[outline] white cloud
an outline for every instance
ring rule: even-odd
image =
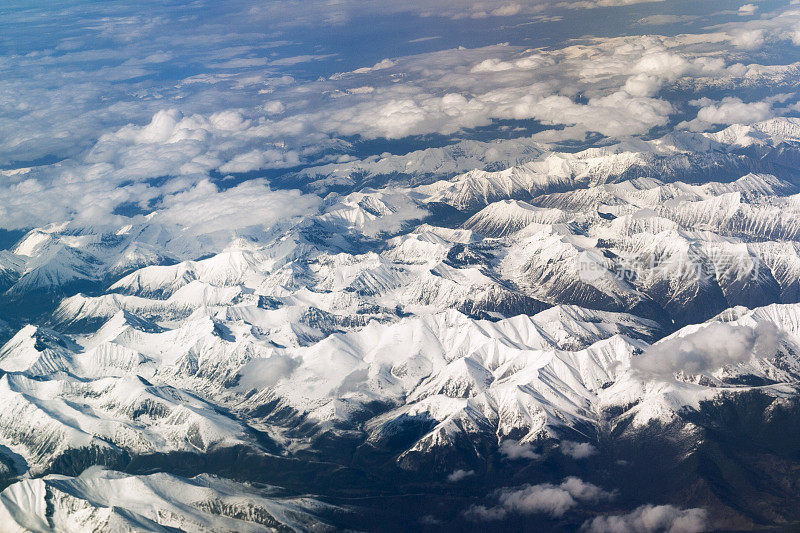
[[[646,505],[640,507],[628,514],[597,517],[583,524],[582,530],[591,533],[699,533],[708,529],[706,510],[695,508],[683,510],[670,505]]]
[[[472,470],[468,470],[458,469],[453,472],[447,476],[447,480],[452,483],[459,482],[467,478],[475,475],[475,472]]]
[[[238,111],[226,110],[205,116],[197,114],[185,116],[177,109],[159,110],[147,125],[142,126],[128,125],[114,132],[104,134],[83,159],[88,164],[108,164],[119,179],[142,179],[159,176],[193,175],[205,174],[214,169],[224,172],[244,172],[265,168],[282,168],[296,165],[301,161],[297,151],[281,149],[277,144],[271,147],[246,150],[249,146],[266,144],[258,129]]]
[[[655,95],[660,89],[664,81],[659,76],[641,73],[628,78],[623,89],[632,96],[647,97]]]
[[[481,13],[529,18],[552,6],[582,9],[634,3],[627,1],[533,3],[491,0],[456,10],[449,1],[399,3],[310,1],[306,2],[236,2],[215,25],[200,27],[176,16],[169,6],[152,6],[151,12],[121,12],[121,7],[92,5],[87,11],[66,10],[61,20],[44,20],[36,9],[25,15],[43,20],[39,39],[15,56],[0,56],[5,75],[0,84],[6,103],[0,117],[0,165],[21,160],[34,171],[0,183],[0,223],[5,227],[27,227],[78,216],[111,222],[113,209],[128,202],[146,207],[163,193],[163,187],[138,182],[171,176],[177,189],[197,184],[212,171],[241,172],[323,162],[347,155],[345,136],[397,139],[408,135],[449,134],[503,120],[534,120],[567,128],[542,132],[537,138],[555,140],[583,139],[588,131],[625,139],[668,124],[675,108],[660,96],[669,85],[733,87],[739,79],[752,83],[774,79],[776,66],[742,65],[740,55],[765,43],[796,38],[800,13],[789,10],[715,28],[698,35],[587,38],[542,50],[500,45],[473,49],[460,48],[382,60],[371,66],[328,78],[293,76],[303,61],[327,61],[335,50],[296,51],[291,42],[262,34],[265,19],[281,28],[368,13],[407,12],[438,17],[472,16]],[[698,119],[686,125],[695,129],[770,116],[768,104],[724,101],[701,108]],[[39,165],[27,161],[54,155],[60,163]],[[62,35],[66,22],[81,30],[76,35]],[[234,34],[220,30],[228,24],[242,29]],[[12,20],[8,27],[25,28],[24,22]],[[728,51],[731,41],[741,50]]]
[[[745,16],[753,15],[758,10],[758,6],[754,4],[750,3],[749,4],[745,4],[739,7],[738,12],[741,15],[747,15]]]
[[[510,460],[525,459],[537,460],[541,457],[539,454],[535,453],[532,446],[526,443],[519,443],[509,440],[504,440],[499,447],[500,454]]]
[[[580,443],[569,441],[562,441],[559,448],[562,453],[574,459],[579,460],[587,458],[598,453],[596,447],[589,443]]]
[[[300,158],[298,152],[291,150],[280,150],[276,149],[260,150],[256,149],[249,152],[237,155],[230,160],[219,167],[220,172],[227,173],[241,173],[268,168],[282,168],[296,166],[300,164]]]
[[[641,58],[637,61],[633,67],[634,72],[660,76],[673,80],[685,73],[690,67],[690,63],[684,58],[676,53],[659,50],[645,52]]]
[[[567,512],[581,504],[595,504],[601,501],[612,499],[614,495],[593,484],[585,482],[575,477],[568,477],[559,485],[546,484],[532,485],[527,485],[519,489],[501,489],[496,495],[499,504],[493,507],[479,506],[473,506],[466,511],[465,515],[474,520],[502,520],[512,513],[519,514],[544,514],[554,518],[559,518]]]
[[[216,185],[207,180],[203,180],[189,189],[165,196],[152,219],[161,222],[179,225],[194,233],[210,233],[218,231],[232,231],[252,226],[269,227],[279,222],[314,213],[321,203],[321,199],[313,195],[303,195],[299,191],[271,190],[266,180],[251,180],[221,192]]]
[[[441,36],[428,36],[426,37],[422,37],[414,39],[407,41],[410,43],[418,43],[439,39],[441,39]]]
[[[394,61],[388,58],[385,58],[377,63],[371,67],[365,67],[354,70],[353,73],[358,74],[364,74],[368,73],[382,70],[390,68],[395,66],[396,64]]]
[[[693,131],[702,131],[719,124],[725,125],[741,123],[749,124],[771,118],[772,114],[771,104],[767,101],[745,102],[735,97],[728,97],[717,103],[709,103],[708,99],[695,101],[704,106],[700,108],[695,119],[680,125]]]
[[[271,357],[254,359],[246,364],[239,372],[239,379],[238,388],[242,391],[248,391],[252,389],[261,390],[272,387],[284,378],[289,377],[294,369],[299,366],[299,362],[288,356],[275,353],[270,356]]]
[[[522,5],[515,3],[511,3],[509,4],[505,4],[491,11],[491,15],[496,16],[512,16],[517,14],[522,11]]]
[[[725,366],[748,362],[755,357],[769,357],[774,355],[778,348],[781,335],[777,328],[766,323],[755,328],[716,322],[701,327],[696,331],[683,336],[673,336],[651,346],[639,356],[633,359],[631,365],[634,370],[647,378],[654,377],[670,380],[676,372],[685,372],[693,375],[708,374]]]
[[[731,43],[738,47],[749,50],[759,48],[764,45],[766,39],[764,31],[760,29],[752,29],[750,30],[744,30],[734,31],[731,35],[730,39]]]

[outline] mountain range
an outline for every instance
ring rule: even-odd
[[[324,197],[317,211],[306,217],[231,230],[173,225],[143,214],[124,224],[89,225],[78,220],[31,229],[0,254],[0,339],[0,522],[18,524],[20,531],[187,528],[192,530],[476,528],[591,528],[607,515],[658,512],[735,529],[797,524],[800,487],[800,163],[800,119],[778,118],[710,133],[683,132],[572,151],[557,151],[530,138],[491,142],[463,141],[450,146],[308,168],[279,178],[273,187],[301,188]],[[523,512],[545,494],[561,496],[565,505],[537,515]]]

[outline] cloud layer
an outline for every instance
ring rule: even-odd
[[[593,504],[613,498],[613,494],[604,490],[597,486],[575,477],[568,477],[559,485],[546,484],[528,485],[518,489],[502,489],[496,494],[499,504],[493,507],[473,506],[465,512],[466,516],[474,520],[503,520],[511,513],[520,514],[542,514],[555,518],[561,517],[568,511],[576,507],[580,504]]]
[[[670,533],[699,533],[708,529],[707,514],[703,509],[695,508],[683,510],[670,505],[644,505],[627,514],[597,517],[583,524],[582,530],[591,533],[653,533],[657,532]]]
[[[324,163],[348,158],[352,139],[398,139],[428,135],[467,135],[472,128],[492,128],[502,121],[532,121],[563,129],[555,133],[563,140],[583,140],[590,131],[621,140],[644,135],[686,117],[684,126],[696,130],[763,119],[777,113],[774,103],[733,98],[709,99],[706,88],[779,86],[796,78],[796,67],[780,63],[771,50],[797,44],[800,13],[795,7],[762,14],[759,18],[742,17],[694,35],[633,35],[557,42],[546,48],[530,48],[523,42],[468,48],[452,46],[445,38],[421,41],[441,49],[360,63],[360,67],[335,70],[347,50],[303,43],[309,34],[302,26],[327,25],[344,34],[361,19],[399,13],[440,21],[461,17],[477,20],[495,32],[513,20],[546,25],[545,18],[570,17],[571,10],[636,4],[628,0],[528,2],[498,1],[468,2],[455,9],[450,1],[395,3],[388,7],[385,2],[309,2],[298,12],[297,3],[236,1],[220,6],[199,2],[180,10],[175,5],[150,2],[135,8],[117,1],[65,9],[48,18],[35,6],[9,12],[4,27],[17,52],[0,57],[5,72],[0,88],[7,104],[0,114],[0,166],[12,171],[0,183],[0,224],[4,228],[23,228],[72,219],[112,222],[120,218],[118,207],[133,204],[146,211],[173,204],[168,196],[198,187],[213,174],[238,174]],[[692,109],[668,96],[672,90],[689,91],[701,105]],[[641,20],[641,27],[678,20],[655,16]],[[787,113],[797,106],[797,97],[785,90]],[[300,205],[314,205],[315,199],[303,199]]]
[[[780,332],[770,324],[763,324],[755,328],[716,322],[712,322],[685,336],[675,336],[652,345],[639,356],[632,360],[632,368],[643,376],[649,378],[671,379],[676,372],[683,372],[693,375],[708,374],[725,366],[745,363],[756,357],[769,357],[775,355],[779,346]]]

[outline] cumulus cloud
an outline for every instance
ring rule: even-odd
[[[177,6],[154,2],[131,4],[93,4],[84,2],[56,10],[50,5],[32,5],[6,14],[6,37],[17,42],[14,50],[0,57],[5,74],[0,83],[0,90],[6,103],[0,117],[0,165],[11,165],[18,161],[37,162],[42,158],[60,160],[74,157],[90,147],[104,133],[129,123],[141,123],[160,109],[180,106],[187,115],[195,112],[212,113],[217,110],[252,105],[253,93],[269,84],[269,67],[262,59],[281,60],[286,43],[271,42],[263,35],[250,33],[251,24],[241,11],[248,2],[235,0],[209,25],[198,16],[205,5]],[[220,72],[213,59],[224,59],[241,63],[235,71]],[[227,31],[229,25],[241,31]]]
[[[758,10],[758,6],[754,4],[750,3],[749,4],[745,4],[739,7],[738,12],[741,15],[753,15]]]
[[[447,480],[454,483],[459,482],[467,478],[475,475],[475,472],[472,470],[468,470],[458,469],[453,472],[447,476]]]
[[[499,449],[501,455],[510,460],[525,459],[535,460],[540,458],[541,456],[535,452],[532,445],[525,443],[520,443],[509,440],[505,440],[500,444]]]
[[[628,514],[597,517],[584,523],[581,530],[591,533],[698,533],[708,529],[707,514],[702,508],[681,509],[670,505],[646,505],[640,507]]]
[[[282,149],[277,145],[262,147],[266,142],[260,129],[252,126],[251,122],[235,110],[220,111],[206,116],[198,114],[186,116],[175,108],[157,111],[148,124],[142,126],[128,125],[116,131],[102,135],[83,160],[88,164],[107,164],[110,174],[121,179],[141,179],[159,176],[170,176],[204,174],[215,169],[225,172],[245,172],[266,168],[283,168],[298,165],[301,158],[296,151]],[[260,147],[248,151],[253,144]]]
[[[642,376],[652,378],[671,379],[676,372],[683,372],[694,375],[708,374],[723,367],[747,362],[756,357],[771,357],[778,351],[781,334],[776,327],[768,323],[761,324],[755,328],[718,322],[712,322],[687,335],[668,338],[651,346],[640,355],[632,360],[631,367]]]
[[[727,97],[718,103],[711,103],[707,100],[699,102],[706,104],[698,112],[697,117],[693,120],[680,125],[693,131],[703,131],[714,125],[725,125],[741,123],[748,124],[764,120],[772,116],[772,107],[768,101],[745,102],[735,97]]]
[[[626,92],[633,96],[645,97],[655,95],[661,87],[664,81],[658,76],[641,73],[628,78],[626,82],[624,88]]]
[[[732,32],[730,39],[731,43],[738,47],[746,49],[754,49],[759,48],[764,45],[766,39],[764,31],[760,29],[746,29]]]
[[[259,390],[275,386],[279,381],[290,376],[294,369],[299,366],[299,362],[288,356],[275,353],[267,358],[261,358],[255,359],[247,363],[239,372],[239,377],[238,388],[243,391],[247,391],[253,389]]]
[[[322,83],[318,92],[336,97],[335,103],[318,101],[319,110],[296,114],[288,114],[281,120],[263,123],[259,129],[268,137],[295,136],[314,133],[394,139],[434,133],[451,134],[461,130],[489,125],[496,120],[538,120],[547,124],[576,126],[612,137],[622,137],[645,133],[654,127],[666,125],[674,110],[668,101],[654,97],[664,85],[686,76],[721,78],[743,74],[725,63],[718,53],[726,33],[708,37],[708,55],[697,52],[697,41],[691,52],[683,50],[684,40],[649,36],[595,41],[591,44],[560,49],[530,51],[508,46],[497,46],[474,50],[448,50],[420,56],[382,61],[374,66],[336,75]],[[586,98],[582,102],[573,98],[577,93]],[[742,44],[748,36],[741,34]]]
[[[673,109],[668,102],[648,97],[653,91],[640,89],[633,94],[622,91],[592,98],[586,104],[578,103],[568,97],[541,91],[544,87],[525,87],[497,88],[481,94],[448,93],[441,96],[427,93],[411,94],[406,91],[375,91],[372,98],[350,106],[342,105],[325,113],[292,118],[275,125],[276,129],[288,129],[299,117],[306,124],[330,134],[355,135],[367,138],[384,138],[393,139],[434,133],[451,134],[464,129],[486,126],[498,119],[536,119],[548,124],[580,125],[590,130],[614,137],[645,133],[653,127],[666,124]]]
[[[589,443],[580,443],[569,441],[562,441],[559,448],[561,453],[577,460],[585,459],[598,453],[597,448]]]
[[[449,0],[404,3],[360,2],[253,2],[236,0],[214,24],[197,27],[196,16],[178,17],[172,6],[149,4],[147,12],[113,4],[66,10],[57,18],[42,17],[40,7],[24,13],[9,13],[9,27],[24,31],[29,16],[43,22],[38,39],[20,39],[17,56],[0,56],[6,74],[0,84],[6,103],[0,117],[0,165],[34,167],[30,173],[0,182],[0,224],[8,228],[25,227],[91,215],[95,221],[113,221],[115,209],[130,202],[146,209],[169,190],[152,184],[152,178],[176,180],[169,187],[176,191],[198,184],[212,172],[239,173],[323,163],[347,156],[350,137],[398,139],[408,136],[435,134],[449,135],[507,120],[531,120],[565,128],[540,134],[541,140],[583,140],[589,131],[620,139],[640,135],[669,124],[676,108],[662,96],[669,84],[735,84],[737,79],[770,81],[776,75],[773,66],[745,65],[727,49],[732,42],[741,54],[778,39],[795,39],[800,18],[798,12],[767,13],[757,20],[742,20],[695,35],[588,38],[538,49],[506,45],[453,49],[446,35],[436,42],[444,49],[420,55],[369,60],[370,66],[335,75],[313,75],[320,64],[333,65],[332,49],[300,54],[290,40],[269,40],[263,33],[264,21],[285,29],[299,24],[346,23],[354,14],[408,12],[430,17],[487,16],[488,27],[505,17],[532,17],[552,7],[578,9],[628,5],[630,0],[527,2],[492,0],[455,8]],[[709,104],[687,127],[700,129],[741,120],[757,120],[772,113],[767,104],[725,101]],[[64,27],[81,28],[79,35],[64,34]],[[656,15],[643,23],[670,22]]]
[[[234,156],[231,160],[223,164],[219,167],[219,171],[225,173],[243,173],[268,168],[283,168],[296,166],[300,164],[300,158],[298,152],[291,150],[279,150],[275,149],[261,150],[255,149],[255,150]]]
[[[595,131],[611,137],[621,137],[646,133],[654,127],[664,125],[668,122],[668,117],[673,111],[672,104],[662,100],[631,95],[624,91],[618,91],[608,95],[590,99],[587,105],[576,104],[561,96],[549,96],[538,103],[543,108],[534,114],[536,118],[547,124],[563,124],[580,126],[590,131]]]
[[[502,489],[495,494],[499,504],[493,507],[479,506],[473,506],[466,511],[465,515],[474,520],[502,520],[510,514],[543,514],[555,518],[561,517],[568,511],[576,507],[580,504],[595,504],[602,501],[612,499],[614,495],[593,484],[581,480],[575,477],[568,477],[559,485],[547,484],[527,485],[519,489]]]
[[[295,190],[272,190],[265,180],[252,180],[222,191],[213,183],[208,180],[203,180],[191,188],[164,197],[159,208],[151,219],[160,222],[183,226],[188,231],[199,234],[242,229],[252,226],[272,226],[278,222],[300,216],[305,216],[316,211],[321,202],[320,198],[314,195],[305,195]]]

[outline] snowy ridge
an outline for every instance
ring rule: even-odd
[[[186,531],[210,531],[229,530],[257,532],[283,528],[294,531],[303,531],[310,527],[328,529],[313,514],[329,506],[307,498],[290,499],[261,494],[255,488],[207,475],[187,479],[161,473],[144,476],[133,476],[93,467],[77,477],[54,475],[19,482],[0,492],[0,519],[7,531],[27,531],[42,532],[56,530],[70,532],[93,530],[138,531],[174,531],[174,527]]]
[[[473,144],[306,170],[313,190],[333,189],[306,218],[229,232],[163,225],[143,216],[128,225],[91,227],[70,223],[34,229],[0,256],[1,303],[13,311],[0,327],[5,342],[0,351],[0,473],[9,486],[0,496],[0,512],[23,528],[220,529],[308,528],[321,503],[281,499],[223,478],[183,478],[170,474],[141,475],[151,463],[175,458],[205,473],[218,466],[230,476],[258,457],[300,488],[319,473],[345,495],[351,481],[373,467],[376,477],[412,473],[444,479],[456,470],[480,472],[520,460],[576,462],[613,453],[603,443],[638,442],[661,430],[686,458],[706,439],[697,420],[717,408],[767,405],[766,423],[800,397],[800,180],[772,157],[796,151],[797,120],[779,119],[711,134],[683,133],[568,153],[522,140],[496,147]],[[741,341],[742,350],[703,339],[719,330]],[[92,470],[73,478],[91,464],[118,470],[141,464],[139,474]],[[185,492],[186,501],[174,502],[160,497],[160,489]],[[136,487],[152,505],[128,498],[120,487]],[[672,354],[698,355],[670,366]]]

